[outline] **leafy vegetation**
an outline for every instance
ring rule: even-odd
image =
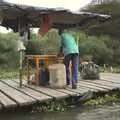
[[[109,53],[112,54],[113,54],[113,58],[111,59],[113,59],[112,63],[115,64],[120,64],[119,57],[120,59],[120,42],[119,38],[120,34],[119,30],[120,28],[120,17],[119,19],[120,1],[118,0],[93,0],[90,5],[89,5],[82,9],[84,11],[98,13],[103,14],[107,14],[111,15],[111,19],[108,21],[99,23],[94,21],[92,21],[89,22],[82,26],[84,27],[80,28],[89,34],[87,35],[94,36],[100,36],[98,37],[106,35],[111,39],[106,41],[108,42],[106,43],[109,48],[113,50]],[[94,25],[93,23],[94,22]]]
[[[85,105],[96,106],[107,104],[120,102],[120,97],[119,90],[114,90],[116,91],[112,91],[103,95],[98,94],[100,95],[96,95],[91,99],[85,102]]]
[[[59,37],[57,33],[57,30],[55,29],[50,30],[44,37],[37,36],[39,35],[36,36],[35,33],[34,35],[33,33],[31,38],[33,39],[31,39],[26,47],[27,47],[26,54],[35,54],[33,55],[38,54],[57,54],[57,53],[59,49],[59,41],[60,43]]]
[[[7,33],[9,34],[0,34],[0,67],[4,67],[6,68],[10,67],[15,68],[18,66],[19,55],[17,51],[17,44],[18,38],[19,38],[17,34],[11,33]]]
[[[120,42],[119,38],[120,32],[119,34],[120,24],[119,15],[120,3],[116,1],[117,2],[104,2],[105,0],[102,0],[103,2],[101,2],[98,0],[93,0],[91,4],[82,9],[84,11],[101,13],[104,14],[108,14],[112,15],[112,17],[109,21],[103,22],[97,22],[93,20],[90,21],[78,29],[76,29],[78,28],[66,30],[69,32],[76,38],[76,41],[79,47],[80,55],[80,61],[92,61],[101,66],[103,66],[105,63],[108,68],[112,66],[114,68],[118,68],[118,67],[120,63]],[[32,33],[31,38],[31,39],[27,44],[25,43],[27,49],[26,49],[25,53],[28,54],[35,54],[33,55],[40,54],[56,54],[59,50],[59,37],[56,29],[52,29],[43,37],[41,37]],[[19,53],[17,50],[18,41],[19,37],[18,34],[12,33],[4,34],[0,33],[0,68],[18,68],[19,64]],[[97,2],[101,4],[99,4],[95,3]],[[119,71],[120,71],[120,70],[116,70]]]
[[[86,101],[83,101],[82,104],[82,106],[79,107],[85,107],[84,108],[84,110],[88,110],[86,109],[94,107],[99,107],[104,105],[108,105],[115,104],[120,102],[120,97],[119,90],[113,90],[115,91],[111,91],[108,93],[99,93],[99,92],[92,95],[94,96]],[[77,105],[76,102],[72,102],[75,100],[72,101],[70,97],[69,100],[57,100],[49,101],[44,103],[40,103],[40,108],[38,105],[37,107],[35,106],[33,107],[32,112],[52,112],[54,111],[59,112],[63,112],[67,110],[67,111],[71,108],[78,107],[80,105],[81,105],[81,103],[81,102],[77,102]]]
[[[67,101],[63,100],[51,100],[53,101],[49,101],[44,103],[40,103],[40,106],[36,106],[38,107],[34,106],[34,108],[32,110],[34,113],[35,111],[42,112],[51,112],[55,111],[58,112],[62,112],[68,109],[69,108],[71,107],[69,106],[67,106]]]
[[[118,47],[117,49],[114,45],[114,41],[108,36],[89,36],[85,33],[82,31],[77,30],[79,29],[73,29],[68,31],[74,35],[78,44],[80,53],[80,61],[94,61],[96,64],[101,65],[106,64],[112,66],[118,66],[120,59],[118,59],[119,55]],[[17,47],[18,35],[13,33],[8,33],[10,34],[0,34],[0,65],[2,69],[2,67],[9,68],[18,68],[19,62],[19,52],[17,51]],[[56,30],[53,29],[45,36],[41,38],[38,36],[34,34],[33,33],[31,39],[26,46],[27,48],[25,52],[27,53],[25,54],[35,54],[33,55],[40,54],[57,54],[57,53],[59,49],[59,37]],[[116,53],[114,52],[117,51]]]
[[[13,69],[9,69],[8,67],[8,69],[0,68],[0,79],[15,79],[19,78],[19,74],[18,70]]]

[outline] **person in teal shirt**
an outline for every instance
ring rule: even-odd
[[[66,33],[61,29],[59,29],[59,33],[61,40],[60,50],[59,53],[63,53],[65,57],[64,62],[64,63],[66,67],[66,84],[69,85],[72,83],[72,88],[75,89],[77,88],[78,76],[78,72],[79,56],[79,50],[77,45],[75,41],[75,39],[70,33]],[[69,66],[71,61],[72,65],[72,80],[70,80],[70,71]]]

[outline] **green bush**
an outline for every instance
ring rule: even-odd
[[[0,34],[0,66],[8,68],[6,67],[14,67],[18,66],[18,62],[19,56],[17,49],[17,47],[18,35],[13,33],[9,33],[7,34],[3,35],[5,34]]]
[[[98,37],[94,36],[89,36],[85,33],[84,32],[79,30],[80,29],[70,29],[69,31],[76,39],[76,41],[79,47],[80,55],[80,60],[83,61],[94,61],[96,64],[101,65],[105,64],[114,65],[118,65],[120,62],[120,58],[119,60],[120,55],[119,48],[120,50],[119,43],[120,42],[117,42],[110,37],[108,36],[104,36],[102,35]],[[26,54],[31,54],[35,55],[40,54],[57,54],[59,50],[60,42],[58,34],[56,30],[54,29],[53,29],[49,31],[45,36],[41,37],[34,34],[31,34],[31,40],[25,44],[27,49],[25,50]],[[0,34],[0,66],[8,68],[9,67],[18,67],[19,63],[19,53],[17,50],[17,43],[19,38],[18,34],[10,33],[8,34]]]
[[[49,31],[46,35],[42,37],[38,36],[34,36],[36,35],[32,34],[32,39],[29,41],[26,52],[27,54],[31,54],[35,55],[40,54],[57,54],[57,53],[59,49],[59,44],[60,42],[59,37],[56,30],[54,29],[53,29]]]
[[[81,59],[83,56],[83,59],[85,55],[92,57],[88,59],[91,59],[96,63],[100,65],[101,64],[107,63],[111,63],[113,58],[113,50],[108,47],[103,40],[102,41],[100,37],[90,36],[86,39],[86,40],[80,43],[80,46],[79,44]]]
[[[0,68],[0,77],[1,81],[3,79],[18,79],[19,77],[19,71],[15,69],[6,69]]]

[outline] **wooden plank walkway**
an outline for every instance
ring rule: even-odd
[[[28,85],[25,80],[23,83],[23,87],[21,89],[19,86],[19,81],[17,80],[0,80],[0,110],[4,108],[15,108],[19,106],[32,105],[32,104],[44,101],[46,101],[54,99],[64,99],[70,97],[81,96],[88,92],[89,91],[97,92],[102,91],[107,92],[110,90],[116,89],[120,89],[120,74],[105,73],[101,73],[101,77],[100,80],[79,80],[78,87],[77,89],[65,88],[67,89],[54,89],[46,87],[32,85]]]

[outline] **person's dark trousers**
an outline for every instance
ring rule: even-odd
[[[65,56],[64,63],[66,67],[66,73],[67,85],[70,85],[70,69],[69,68],[70,62],[71,60],[72,66],[72,86],[76,85],[78,81],[78,67],[79,61],[79,57],[78,53],[71,53],[73,54],[69,54]]]

